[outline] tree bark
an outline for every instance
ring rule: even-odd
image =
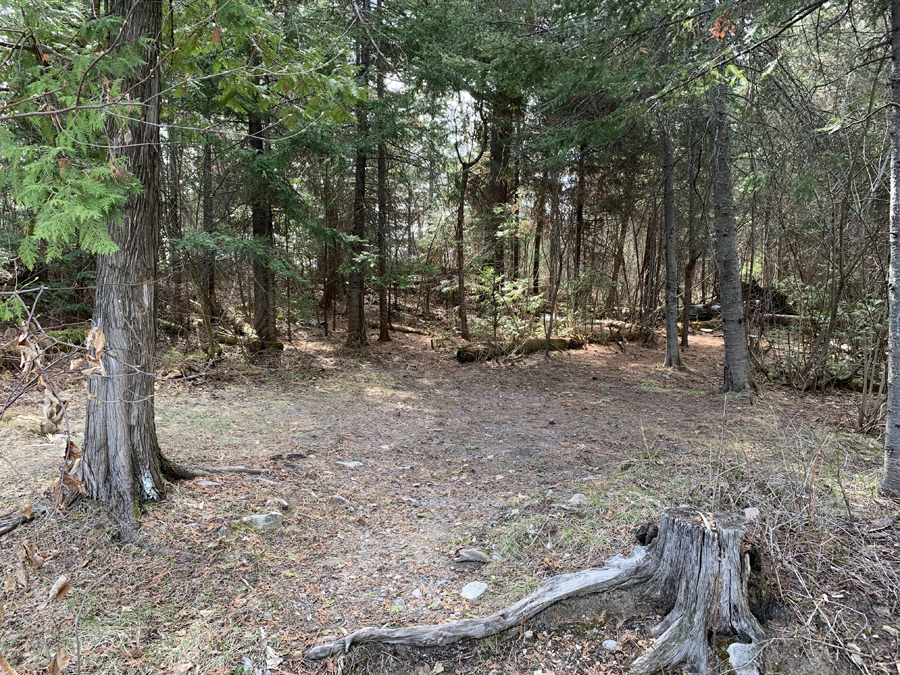
[[[892,124],[891,156],[890,233],[890,261],[888,285],[889,318],[888,337],[888,388],[885,435],[885,470],[879,489],[881,495],[894,499],[900,499],[900,0],[892,0],[891,7],[892,71],[891,76]]]
[[[465,199],[470,166],[462,161],[462,170],[460,178],[459,201],[457,207],[456,238],[456,256],[457,278],[459,297],[459,317],[461,337],[465,340],[470,340],[467,320],[464,254],[464,231],[465,209]]]
[[[277,336],[275,325],[274,296],[274,272],[263,260],[253,259],[253,325],[259,339],[263,343],[275,341]],[[257,183],[251,204],[252,233],[255,239],[264,245],[269,253],[273,252],[274,238],[273,218],[269,186],[267,182],[271,177],[265,176],[262,170],[258,168]],[[249,119],[248,129],[250,145],[255,151],[259,162],[265,152],[267,133],[264,120],[260,115],[252,114]]]
[[[577,167],[576,205],[575,214],[575,226],[574,257],[573,261],[574,267],[574,278],[577,282],[580,276],[584,228],[585,175],[585,159],[587,152],[587,146],[584,144],[580,145]]]
[[[541,249],[545,219],[546,217],[545,209],[546,201],[547,173],[545,172],[542,179],[538,181],[537,189],[536,202],[533,211],[532,218],[535,230],[534,241],[534,246],[532,254],[532,293],[537,296],[540,291],[540,265]]]
[[[688,168],[689,176],[687,185],[689,192],[688,221],[688,258],[684,272],[684,296],[683,301],[684,309],[682,323],[682,337],[681,346],[686,349],[689,344],[690,311],[693,295],[693,281],[695,269],[700,253],[698,249],[696,233],[697,228],[696,219],[697,190],[696,184],[701,165],[702,153],[697,154],[697,171],[694,170],[693,151],[693,142],[689,132],[688,137]]]
[[[361,100],[357,105],[357,143],[356,152],[352,234],[356,239],[351,247],[352,265],[348,286],[348,332],[346,341],[348,346],[362,346],[368,343],[364,306],[365,276],[362,261],[357,260],[363,252],[366,224],[366,180],[367,158],[365,148],[368,138],[368,122],[366,102]],[[359,80],[363,88],[368,86],[369,53],[365,35],[360,40],[358,63],[360,69]],[[369,0],[362,0],[362,11],[364,19],[368,17]]]
[[[309,659],[320,659],[348,650],[353,643],[373,642],[424,647],[444,646],[465,639],[480,639],[519,627],[530,620],[539,625],[556,624],[558,618],[597,615],[604,607],[623,614],[661,613],[665,617],[652,631],[656,638],[654,645],[631,664],[631,675],[655,675],[680,666],[692,673],[706,674],[726,642],[729,666],[742,675],[759,675],[757,664],[764,633],[750,609],[747,588],[752,570],[750,557],[744,550],[745,519],[743,515],[728,513],[706,513],[686,507],[663,510],[657,536],[643,546],[637,546],[628,558],[618,555],[608,560],[605,567],[552,577],[544,582],[536,591],[512,606],[483,619],[464,619],[447,624],[393,629],[365,628],[332,642],[311,647],[304,655]]]
[[[750,360],[740,279],[740,264],[734,203],[730,141],[731,134],[730,121],[727,112],[728,84],[716,84],[711,93],[711,107],[713,134],[713,154],[712,159],[714,198],[716,250],[724,339],[724,367],[723,390],[734,392],[756,388]]]
[[[148,39],[142,57],[145,65],[137,67],[125,79],[122,86],[139,106],[141,118],[121,129],[110,129],[112,151],[127,159],[127,167],[143,187],[140,192],[129,196],[121,221],[108,223],[109,234],[118,247],[117,252],[97,256],[97,282],[93,322],[105,334],[106,346],[101,358],[106,373],[89,376],[84,453],[80,474],[88,495],[110,506],[127,531],[136,527],[141,501],[161,499],[163,492],[164,460],[157,440],[154,411],[154,384],[156,317],[156,269],[159,240],[160,153],[159,126],[160,115],[158,54],[162,15],[162,0],[110,0],[110,14],[129,18],[122,28],[120,39],[124,45]]]
[[[679,338],[677,324],[677,287],[678,283],[677,272],[674,177],[675,163],[672,139],[667,120],[662,120],[661,127],[663,146],[664,193],[665,244],[665,309],[666,331],[666,355],[663,367],[684,368],[679,351]]]
[[[337,248],[334,236],[338,226],[338,216],[336,206],[336,199],[333,188],[329,161],[324,161],[323,190],[325,226],[327,231],[324,247],[323,276],[323,296],[322,300],[325,335],[329,335],[329,314],[336,303],[338,270],[337,265]],[[332,328],[336,327],[332,321]]]
[[[379,109],[378,132],[379,137],[377,165],[377,195],[378,217],[376,238],[378,263],[379,317],[379,342],[386,342],[391,340],[389,328],[390,323],[388,297],[387,262],[388,194],[388,174],[385,141],[386,128],[384,123],[385,107],[384,65],[383,60],[379,58],[376,83],[377,97],[381,105]],[[382,0],[377,0],[377,9],[381,10]]]
[[[210,235],[215,232],[215,225],[213,201],[212,164],[212,147],[208,141],[204,144],[203,153],[202,180],[201,188],[202,192],[203,232]],[[210,319],[215,319],[219,317],[220,313],[216,297],[215,278],[215,250],[206,250],[202,253],[201,262],[201,290],[207,298],[210,312]]]
[[[491,262],[499,277],[505,273],[505,249],[502,228],[508,216],[508,210],[511,200],[511,183],[509,174],[512,138],[514,129],[512,101],[505,93],[496,92],[493,97],[493,106],[490,132],[489,169],[488,183],[490,212],[488,215],[490,244],[494,247]]]
[[[168,226],[168,238],[173,239],[180,239],[183,235],[181,216],[181,146],[175,142],[170,142],[169,147],[168,177],[169,181]],[[172,276],[172,299],[169,313],[173,323],[180,326],[184,324],[185,312],[185,294],[184,265],[181,255],[170,245],[169,256],[169,266]]]

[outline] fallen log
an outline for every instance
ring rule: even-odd
[[[419,647],[439,647],[467,639],[478,639],[496,635],[530,621],[539,623],[544,617],[583,616],[587,610],[607,608],[627,614],[659,613],[665,617],[654,629],[655,643],[629,666],[631,675],[654,675],[679,666],[692,673],[705,673],[726,645],[730,667],[740,675],[759,675],[758,663],[762,647],[763,631],[750,609],[747,590],[751,570],[749,556],[744,549],[745,516],[731,513],[707,513],[685,507],[667,509],[662,512],[657,537],[634,549],[629,557],[614,556],[601,568],[552,577],[520,602],[483,619],[465,619],[445,624],[392,629],[364,628],[334,641],[314,646],[305,651],[305,658],[317,660],[349,650],[353,644],[371,642]]]
[[[20,509],[18,512],[6,514],[0,517],[0,536],[7,534],[21,525],[32,520],[45,513],[46,509],[45,507],[35,505],[28,509]]]
[[[413,334],[427,336],[431,336],[433,333],[427,330],[417,328],[398,324],[389,324],[389,330],[392,332],[398,332],[406,334]],[[375,321],[368,322],[368,327],[371,328],[376,329],[380,327],[379,323]]]
[[[458,348],[456,358],[461,363],[470,363],[478,360],[503,356],[522,355],[543,351],[547,344],[546,338],[530,338],[522,342],[508,343],[482,346],[474,345],[465,345]],[[584,349],[584,341],[579,339],[555,337],[550,339],[550,351],[564,351],[570,349]]]

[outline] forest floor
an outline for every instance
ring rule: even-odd
[[[431,675],[442,673],[625,673],[630,660],[648,645],[654,617],[617,617],[598,610],[587,623],[533,631],[526,626],[506,636],[432,651],[360,649],[317,663],[301,660],[304,647],[367,626],[419,625],[489,614],[521,598],[549,576],[590,566],[633,548],[635,527],[657,519],[660,509],[685,503],[709,510],[760,509],[750,534],[767,554],[766,576],[783,612],[767,625],[769,670],[786,673],[900,673],[900,519],[897,506],[874,497],[883,461],[879,441],[847,431],[856,413],[853,394],[806,394],[768,383],[757,394],[721,395],[722,336],[698,334],[685,354],[687,371],[664,370],[662,347],[605,347],[459,365],[449,349],[435,349],[429,337],[396,333],[392,342],[349,351],[337,337],[310,333],[290,344],[284,353],[253,364],[234,356],[197,379],[158,388],[157,431],[164,453],[182,465],[240,465],[268,469],[262,476],[234,473],[175,483],[164,501],[147,507],[140,521],[150,548],[118,544],[115,525],[101,508],[85,501],[63,515],[36,519],[0,539],[0,650],[19,674],[44,673],[59,646],[72,655],[68,671],[101,674],[376,673]],[[45,503],[60,470],[59,450],[52,439],[2,426],[0,437],[0,513],[28,503]],[[30,572],[27,589],[16,577],[17,551],[27,539],[47,561]],[[478,548],[494,560],[475,572],[454,572],[450,562],[459,548]],[[83,435],[84,388],[74,377],[68,391],[76,439]],[[283,513],[283,526],[260,533],[240,518],[275,511]],[[49,588],[64,573],[72,588],[62,601],[47,602]],[[10,413],[40,413],[41,395],[29,393]],[[462,586],[477,579],[489,587],[475,602],[461,598]],[[183,353],[160,346],[168,369],[186,361]],[[5,374],[0,385],[11,389],[15,375]],[[616,640],[615,650],[601,648],[603,640]]]

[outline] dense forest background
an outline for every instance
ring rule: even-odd
[[[888,263],[889,113],[886,8],[876,4],[731,3],[714,5],[600,3],[442,2],[189,3],[165,5],[159,36],[160,136],[158,291],[161,325],[193,334],[213,358],[218,337],[251,333],[264,344],[291,340],[296,326],[314,321],[359,345],[369,339],[365,322],[380,320],[380,339],[388,339],[387,325],[439,319],[446,331],[477,341],[512,342],[548,331],[610,337],[607,319],[621,319],[630,338],[648,341],[665,318],[667,274],[671,323],[714,318],[727,299],[719,292],[715,229],[730,191],[736,228],[736,256],[749,324],[750,358],[759,376],[811,390],[838,386],[859,390],[859,429],[877,429],[885,396],[886,283]],[[74,326],[92,316],[95,253],[111,250],[105,227],[136,187],[122,160],[126,121],[140,116],[120,76],[137,54],[105,47],[112,20],[95,5],[10,4],[4,87],[2,244],[5,293],[45,286],[36,310],[46,328]],[[715,195],[724,167],[731,175]]]

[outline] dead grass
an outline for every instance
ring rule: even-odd
[[[759,396],[723,396],[717,392],[721,338],[701,335],[685,355],[690,371],[668,372],[659,367],[662,351],[631,346],[625,354],[597,345],[583,351],[461,366],[421,336],[397,334],[393,343],[354,352],[315,335],[297,342],[283,355],[252,364],[235,356],[200,380],[160,389],[157,402],[159,436],[166,453],[183,464],[242,464],[270,469],[264,477],[232,474],[174,485],[166,501],[148,507],[141,522],[151,549],[118,545],[115,524],[95,505],[83,504],[66,516],[33,523],[3,537],[0,561],[7,577],[0,649],[21,674],[43,672],[59,645],[74,654],[79,636],[82,673],[174,673],[192,663],[191,673],[218,674],[264,671],[267,657],[272,673],[433,673],[438,662],[446,673],[618,673],[646,643],[649,618],[595,617],[594,623],[526,636],[525,632],[436,652],[359,650],[318,665],[299,660],[301,649],[318,639],[368,626],[434,623],[489,613],[515,601],[548,576],[593,565],[634,545],[633,531],[668,505],[690,504],[707,510],[761,509],[753,538],[767,555],[767,579],[785,614],[766,628],[776,651],[786,657],[804,643],[848,672],[899,672],[900,639],[882,626],[900,630],[900,550],[897,543],[897,506],[874,498],[882,457],[877,442],[839,430],[856,407],[843,395],[811,396],[767,385]],[[3,428],[3,453],[22,475],[0,464],[0,500],[13,508],[26,499],[40,499],[57,472],[57,458],[45,439]],[[24,589],[14,581],[15,547],[27,539],[51,558]],[[448,568],[455,549],[474,546],[500,558],[477,572],[462,575]],[[259,534],[239,520],[243,515],[282,510],[286,523],[278,530]],[[49,586],[63,572],[71,577],[72,591],[62,603],[45,603]],[[459,597],[460,587],[475,579],[488,581],[489,591],[473,604]],[[73,417],[83,419],[80,387],[72,383]],[[599,645],[604,638],[619,639],[620,651],[606,652]],[[165,368],[177,367],[185,355],[169,352]],[[788,658],[780,672],[805,672]],[[575,509],[567,501],[578,492],[587,498]],[[38,402],[30,395],[19,402],[23,411]],[[356,469],[336,463],[362,461]]]

